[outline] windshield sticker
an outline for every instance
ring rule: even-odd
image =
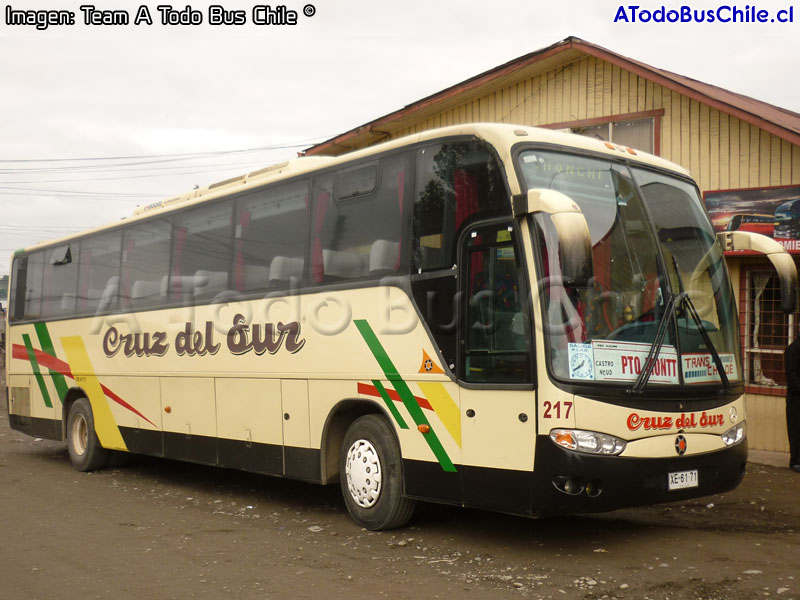
[[[500,248],[496,248],[496,258],[499,260],[514,260],[514,251],[512,247],[502,247]],[[500,233],[504,233],[499,231],[498,238]]]
[[[683,368],[683,375],[685,383],[690,384],[716,382],[721,381],[714,360],[710,354],[697,353],[695,354],[685,354],[682,356]],[[728,353],[719,355],[727,376],[729,380],[738,379],[735,359],[733,354]]]
[[[568,347],[569,355],[569,371],[571,379],[590,380],[595,380],[594,369],[593,349],[591,344],[575,343],[569,343]]]
[[[634,382],[639,378],[646,363],[651,345],[641,343],[594,340],[590,343],[568,343],[570,379],[621,382]],[[682,354],[681,358],[683,379],[685,384],[718,383],[720,379],[713,357],[707,353]],[[678,355],[674,346],[664,345],[655,361],[649,383],[678,384]],[[734,355],[729,353],[720,355],[727,377],[732,380],[739,379]]]
[[[594,379],[601,381],[616,381],[621,382],[636,381],[644,368],[651,345],[647,344],[627,342],[592,341],[591,345],[593,353]],[[655,361],[649,382],[679,384],[678,373],[678,359],[676,350],[673,346],[663,345]]]

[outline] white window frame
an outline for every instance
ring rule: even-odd
[[[651,148],[635,148],[638,150],[652,154],[655,154],[655,127],[656,119],[653,117],[638,117],[640,118],[617,120],[612,118],[608,121],[604,123],[598,123],[591,125],[587,125],[571,127],[568,129],[572,133],[582,135],[581,130],[603,126],[606,126],[607,139],[603,141],[608,141],[612,143],[617,143],[613,138],[613,126],[617,124],[638,121],[650,121],[651,134],[650,138],[651,144]]]

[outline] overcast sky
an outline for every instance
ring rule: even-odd
[[[9,5],[14,9],[58,9],[76,12],[76,25],[46,28],[7,25],[5,2],[0,22],[0,275],[7,274],[13,249],[129,216],[136,205],[173,195],[297,155],[297,151],[394,110],[500,64],[573,35],[635,59],[800,112],[800,1],[794,8],[794,24],[649,24],[614,22],[620,3],[603,0],[382,1],[342,0],[311,0],[316,11],[312,17],[301,16],[306,2],[288,2],[286,6],[301,13],[295,26],[257,26],[250,24],[252,9],[260,0],[218,0],[225,9],[246,11],[247,26],[210,26],[207,21],[208,2],[188,0],[205,18],[202,26],[161,25],[157,1],[95,0],[97,9],[126,9],[133,18],[139,6],[148,6],[153,25],[85,26],[80,6],[89,0],[18,0]],[[641,8],[714,8],[729,2],[643,1]],[[791,1],[762,0],[757,7],[775,12],[791,5]],[[43,159],[96,159],[47,162]],[[187,0],[174,4],[183,10]]]

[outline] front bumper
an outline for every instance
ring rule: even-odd
[[[683,500],[726,492],[736,487],[744,476],[748,453],[746,441],[722,450],[695,455],[676,456],[668,458],[628,458],[616,456],[598,456],[569,451],[554,444],[548,436],[538,436],[532,494],[535,513],[541,515],[601,512],[628,507]],[[698,487],[675,490],[668,490],[668,474],[696,469],[698,473]],[[563,490],[566,486],[572,493]]]

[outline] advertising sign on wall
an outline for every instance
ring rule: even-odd
[[[782,244],[788,252],[800,253],[800,186],[780,187],[711,191],[704,193],[704,200],[713,224],[715,231],[749,231],[769,236]]]

